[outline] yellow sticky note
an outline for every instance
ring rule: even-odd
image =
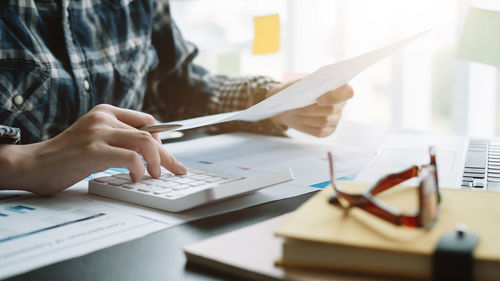
[[[262,16],[254,18],[254,33],[253,50],[253,54],[264,54],[275,53],[279,51],[280,35],[280,31],[279,14],[274,14],[272,15]]]

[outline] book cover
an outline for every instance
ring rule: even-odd
[[[500,276],[500,229],[498,225],[500,218],[500,193],[472,190],[441,189],[442,199],[438,221],[430,230],[395,226],[356,208],[345,211],[328,203],[329,196],[334,192],[331,188],[326,188],[301,206],[288,220],[275,231],[276,236],[286,238],[282,248],[282,257],[277,260],[278,265],[323,269],[395,275],[426,279],[431,277],[431,257],[435,247],[442,234],[454,231],[457,223],[465,223],[468,227],[468,231],[479,234],[480,240],[474,252],[474,264],[476,280],[493,280]],[[418,199],[416,187],[407,187],[399,186],[376,196],[385,203],[406,212],[418,211]],[[344,189],[354,193],[365,191],[369,184],[350,182],[337,183]]]

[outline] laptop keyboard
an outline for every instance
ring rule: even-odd
[[[471,139],[468,146],[463,176],[462,179],[462,187],[467,188],[473,188],[484,189],[486,188],[494,190],[500,189],[500,142],[496,141],[480,139]]]

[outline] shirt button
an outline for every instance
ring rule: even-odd
[[[90,82],[89,84],[88,80],[84,80],[83,85],[84,89],[87,91],[91,90],[90,89]]]
[[[13,103],[18,106],[21,106],[19,105],[23,104],[24,100],[22,96],[18,94],[14,96],[13,99]]]

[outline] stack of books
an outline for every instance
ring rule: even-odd
[[[479,241],[473,253],[474,280],[500,280],[500,192],[441,189],[442,200],[439,209],[440,213],[437,223],[429,230],[394,226],[361,210],[353,208],[346,212],[328,203],[329,196],[334,192],[329,186],[310,199],[295,211],[279,217],[188,245],[183,249],[189,262],[239,276],[235,279],[313,281],[340,280],[352,281],[395,280],[408,280],[412,278],[431,280],[432,265],[432,256],[437,243],[444,233],[454,232],[457,223],[466,224],[468,228],[467,232],[476,233],[479,237]],[[408,212],[417,210],[418,200],[416,187],[393,187],[376,197],[389,205]],[[338,182],[339,186],[354,193],[365,191],[369,184],[350,182]]]
[[[296,211],[275,231],[275,235],[283,238],[281,257],[277,259],[276,264],[288,269],[295,268],[319,270],[329,270],[380,275],[390,275],[429,280],[432,275],[432,256],[436,245],[443,234],[447,232],[453,232],[458,222],[467,225],[468,231],[479,235],[480,240],[473,253],[475,280],[498,280],[500,274],[500,193],[471,190],[442,189],[442,199],[438,221],[430,230],[395,226],[371,215],[359,208],[351,208],[347,211],[328,203],[329,196],[334,193],[331,188],[326,188],[304,204]],[[408,212],[418,210],[418,196],[416,187],[396,187],[376,196],[385,203]],[[349,182],[340,182],[339,185],[352,192],[361,192],[367,188],[368,184]]]

